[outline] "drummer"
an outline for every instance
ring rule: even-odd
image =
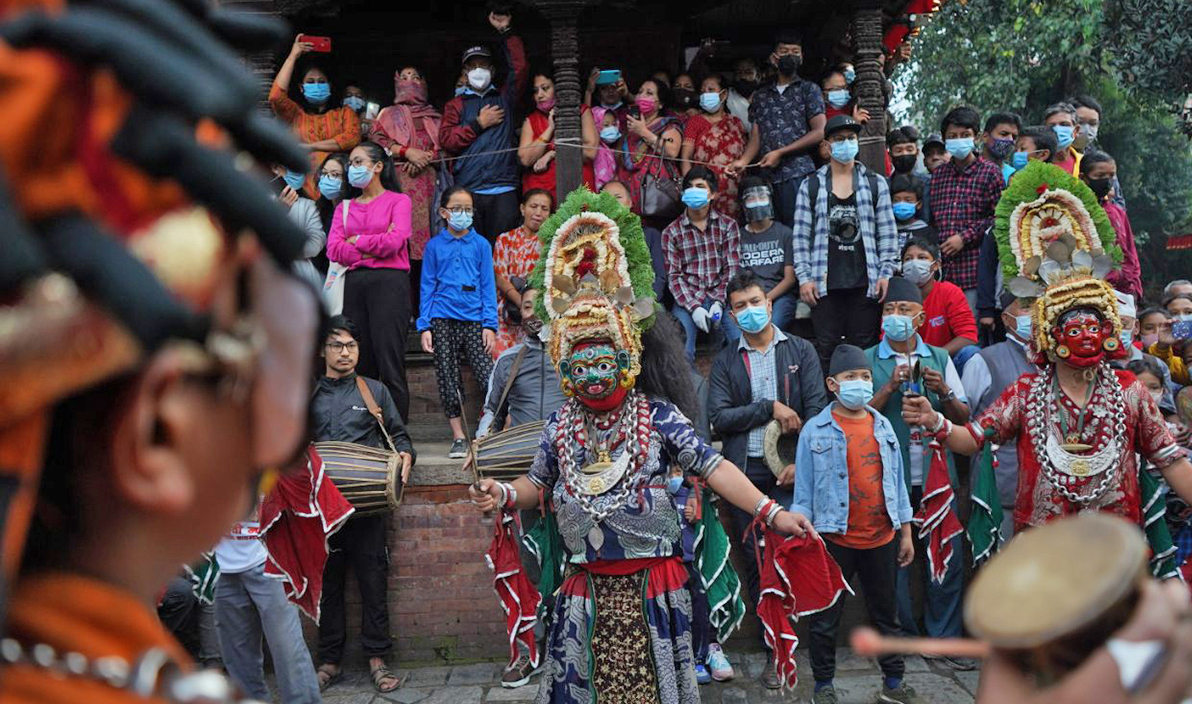
[[[787,458],[790,463],[777,478],[764,461],[764,430],[772,420],[779,423],[784,434],[795,434],[801,429],[804,420],[820,413],[828,402],[817,354],[812,344],[800,337],[785,335],[772,321],[772,305],[760,280],[751,272],[743,270],[728,281],[726,295],[729,311],[743,334],[737,345],[725,346],[714,360],[708,381],[707,412],[711,423],[723,440],[722,453],[727,460],[742,468],[757,488],[785,506],[791,506],[794,471],[793,457]],[[749,555],[754,555],[752,537],[743,535],[753,518],[748,512],[733,508],[734,543]],[[755,560],[742,560],[751,603],[758,603],[759,577]],[[763,683],[772,690],[780,686],[772,661],[763,672]]]
[[[347,569],[352,566],[360,586],[362,609],[361,646],[367,658],[372,682],[378,692],[387,693],[399,688],[400,680],[387,668],[386,659],[392,648],[387,607],[388,563],[386,515],[354,516],[328,541],[330,550],[324,572],[319,631],[317,676],[322,690],[343,678],[341,662],[346,636],[344,586]],[[332,317],[321,354],[325,361],[325,374],[314,391],[311,406],[314,442],[340,441],[387,449],[378,422],[368,413],[368,406],[357,386],[356,368],[359,357],[359,339],[356,326],[343,315]],[[376,379],[363,378],[381,411],[387,431],[402,460],[402,485],[406,484],[415,455],[413,445],[387,388]]]

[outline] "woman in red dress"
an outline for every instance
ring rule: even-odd
[[[687,120],[682,145],[682,171],[684,175],[690,170],[693,162],[700,162],[708,166],[718,177],[719,188],[712,201],[712,208],[735,219],[739,213],[738,192],[738,179],[727,172],[726,168],[744,153],[748,135],[740,120],[727,112],[725,108],[727,89],[719,75],[713,74],[702,80],[699,101],[703,113],[693,116]]]
[[[523,193],[536,189],[546,190],[554,200],[556,184],[555,167],[556,149],[554,141],[555,124],[554,119],[555,93],[554,80],[541,71],[533,76],[532,91],[535,107],[525,118],[521,132],[518,156],[524,169],[522,189]],[[583,158],[582,182],[591,190],[596,191],[595,179],[592,163],[596,155],[598,144],[598,133],[588,105],[581,105],[581,118]]]

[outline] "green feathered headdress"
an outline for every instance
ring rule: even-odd
[[[1075,272],[1100,278],[1121,264],[1122,253],[1116,242],[1116,234],[1105,212],[1088,186],[1059,167],[1042,162],[1032,161],[1012,177],[995,210],[994,234],[1008,291],[1021,298],[1036,298],[1046,286]]]

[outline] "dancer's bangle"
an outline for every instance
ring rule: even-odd
[[[764,520],[767,525],[768,526],[772,527],[776,518],[783,509],[777,502],[772,502],[772,505],[767,512]]]
[[[767,496],[763,495],[754,506],[753,515],[756,516],[761,515],[765,509],[768,503],[772,503],[772,499]]]
[[[948,421],[942,413],[937,413],[937,422],[928,430],[933,434],[938,434],[943,427],[944,429],[944,424]]]
[[[518,498],[518,494],[516,488],[510,483],[506,483],[507,495],[506,507],[511,508],[516,506]]]

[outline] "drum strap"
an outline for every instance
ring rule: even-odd
[[[383,414],[372,393],[368,387],[363,377],[357,375],[356,379],[357,387],[369,412],[377,421],[382,434],[390,451],[397,453],[391,437],[385,428]]]
[[[505,403],[527,350],[527,346],[523,343],[521,348],[516,355],[512,364],[509,375],[504,386],[501,397],[497,406],[496,418],[503,417],[505,410]]]

